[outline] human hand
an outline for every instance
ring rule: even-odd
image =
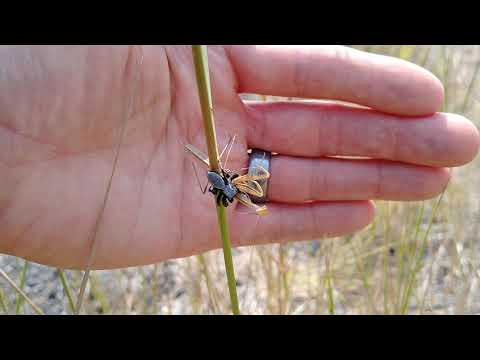
[[[187,256],[220,247],[214,200],[199,191],[191,164],[194,160],[184,151],[181,141],[205,150],[205,143],[190,46],[142,46],[143,61],[140,65],[138,48],[114,46],[21,46],[0,48],[0,172],[1,176],[0,199],[0,251],[44,264],[66,268],[83,268],[87,261],[94,232],[98,246],[93,267],[98,269],[143,265],[171,258]],[[418,200],[432,198],[443,190],[449,179],[448,167],[460,166],[472,160],[478,151],[479,135],[472,123],[459,115],[437,113],[443,101],[442,84],[429,72],[407,62],[336,46],[210,46],[209,57],[215,116],[220,147],[226,144],[228,135],[236,134],[236,141],[230,156],[229,169],[243,169],[248,161],[247,149],[252,146],[280,154],[272,159],[268,198],[269,215],[258,219],[253,215],[244,215],[233,205],[229,207],[232,242],[235,246],[313,239],[325,236],[338,236],[359,230],[372,221],[374,214],[373,200]],[[369,108],[312,101],[260,103],[242,101],[238,93],[257,93],[277,96],[339,100],[359,104]],[[123,135],[116,167],[104,211],[103,204],[126,114],[130,114]],[[365,157],[370,159],[338,159],[330,156]]]

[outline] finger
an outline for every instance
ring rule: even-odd
[[[273,203],[268,203],[269,215],[255,220],[255,215],[236,214],[232,226],[232,243],[236,246],[250,245],[317,239],[324,237],[332,237],[345,235],[360,230],[369,224],[374,219],[375,207],[372,201],[358,201],[354,202],[329,202],[309,203],[301,205],[293,205]]]
[[[394,200],[420,200],[432,198],[439,194],[447,185],[449,178],[449,169],[418,166],[384,161],[368,160],[322,159],[309,159],[284,156],[273,156],[271,162],[271,175],[268,188],[268,199],[275,202],[296,203],[312,200],[362,200],[371,199]]]
[[[237,77],[239,92],[292,97],[333,99],[351,102],[374,108],[385,112],[402,115],[427,115],[438,111],[443,101],[443,86],[437,78],[426,70],[414,64],[395,58],[366,53],[351,48],[339,46],[232,46],[226,48]]]
[[[408,118],[389,115],[371,110],[341,105],[299,102],[285,103],[257,103],[247,103],[246,109],[248,129],[247,140],[249,146],[287,155],[308,157],[331,156],[359,156],[390,160],[422,165],[451,167],[462,165],[471,161],[477,154],[480,141],[478,130],[470,121],[459,115],[440,113],[425,117]]]

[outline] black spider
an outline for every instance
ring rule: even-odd
[[[222,204],[226,207],[233,202],[235,196],[238,192],[238,190],[232,182],[232,180],[239,176],[239,175],[235,173],[231,173],[222,170],[223,176],[215,172],[211,171],[208,172],[207,176],[211,185],[208,191],[216,196],[216,200],[218,205]]]

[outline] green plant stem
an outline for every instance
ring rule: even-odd
[[[465,96],[462,108],[462,114],[465,114],[468,108],[468,106],[470,102],[471,95],[474,88],[474,86],[480,71],[480,61],[478,61],[475,66],[474,73],[469,84],[466,96]]]
[[[92,273],[90,279],[90,291],[94,298],[96,300],[99,302],[102,315],[103,314],[107,314],[111,313],[111,309],[108,298],[107,297],[105,291],[103,291],[100,284],[98,284],[97,278],[94,273]],[[129,312],[132,309],[128,309]]]
[[[201,254],[197,256],[200,266],[200,270],[203,274],[205,278],[205,283],[206,285],[209,298],[210,306],[214,311],[217,311],[218,307],[217,297],[214,290],[210,274],[208,270],[207,262],[203,254]]]
[[[4,301],[5,296],[2,290],[0,288],[0,306],[5,314],[8,314],[8,309],[6,305],[5,300]]]
[[[425,67],[427,65],[428,59],[429,59],[432,46],[428,46],[425,52],[424,56],[419,64],[421,67]]]
[[[27,270],[28,272],[29,262],[25,260],[24,265],[21,274],[20,279],[20,283],[19,287],[22,291],[24,289],[26,278]],[[15,313],[16,315],[20,314],[20,311],[23,303],[23,299],[18,293],[17,295]]]
[[[192,48],[194,62],[197,80],[198,89],[203,120],[204,130],[207,146],[210,168],[213,171],[220,171],[219,155],[214,120],[212,100],[210,82],[208,62],[207,49],[206,45],[193,45]]]
[[[158,268],[158,264],[155,264],[154,267],[153,271],[153,275],[152,296],[152,311],[155,316],[158,312],[157,299],[158,287],[159,289],[157,276]]]
[[[226,211],[225,207],[221,206],[217,206],[217,212],[222,240],[224,260],[227,273],[227,278],[230,295],[233,314],[238,315],[240,314],[238,299],[236,288],[236,283],[234,271],[233,260],[231,250],[231,246],[230,241],[228,224],[226,218]]]
[[[433,223],[434,218],[441,202],[446,191],[447,187],[445,188],[439,197],[437,202],[435,204],[430,217],[427,229],[422,240],[422,243],[417,256],[413,265],[413,267],[410,272],[410,278],[407,284],[404,296],[401,312],[402,314],[406,314],[408,310],[409,303],[416,280],[416,275],[420,270],[422,262],[425,252],[427,244],[428,237],[430,233]]]
[[[443,77],[442,82],[445,84],[444,89],[444,101],[441,112],[448,112],[449,108],[450,93],[449,78],[450,74],[451,56],[450,56],[446,45],[442,46],[442,63]]]
[[[279,311],[281,315],[287,313],[288,309],[289,290],[288,277],[285,260],[286,245],[278,244],[278,253],[279,257],[278,262],[278,295]]]
[[[14,289],[32,308],[36,313],[40,315],[44,315],[43,311],[36,305],[33,302],[15,283],[4,271],[0,269],[0,276],[4,278]]]
[[[327,290],[328,308],[328,312],[331,316],[335,314],[335,306],[333,290],[332,283],[332,276],[330,267],[331,245],[332,244],[327,244],[326,252],[325,257],[326,282]]]
[[[220,168],[218,148],[215,130],[209,72],[207,50],[206,45],[193,45],[192,50],[202,114],[204,129],[208,152],[210,166],[210,170],[218,172]],[[224,258],[227,278],[233,315],[240,314],[236,289],[236,282],[232,257],[228,223],[225,208],[221,205],[217,205],[217,214],[220,232],[222,240]]]
[[[58,275],[61,281],[62,285],[63,288],[68,301],[69,306],[71,313],[75,313],[75,306],[71,293],[68,283],[66,279],[64,271],[60,269],[56,269],[58,270]]]

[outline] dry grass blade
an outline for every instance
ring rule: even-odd
[[[473,90],[475,88],[475,84],[477,80],[478,76],[480,72],[480,60],[477,62],[475,67],[473,76],[472,76],[468,87],[466,96],[465,96],[462,108],[462,113],[464,114],[467,112]]]
[[[429,220],[427,229],[426,230],[417,256],[414,260],[413,268],[410,271],[410,277],[408,281],[403,300],[401,312],[402,314],[406,314],[408,309],[409,302],[411,298],[413,289],[417,279],[417,274],[419,273],[422,262],[423,261],[429,235],[432,228],[433,222],[438,209],[441,202],[448,186],[448,182],[447,185],[439,197],[432,210],[432,213]]]
[[[91,267],[92,267],[95,256],[98,243],[96,237],[99,227],[107,202],[118,161],[123,138],[129,116],[133,106],[136,90],[139,80],[140,71],[143,60],[143,53],[141,48],[139,45],[138,47],[134,47],[129,58],[131,57],[135,58],[134,49],[138,48],[140,54],[138,58],[140,60],[136,64],[136,69],[137,69],[132,92],[127,103],[127,107],[121,126],[120,136],[115,151],[115,155],[111,172],[102,205],[94,227],[92,238],[90,254],[82,281],[75,309],[75,314],[79,314],[81,309],[85,291],[89,276]]]
[[[32,308],[36,313],[40,315],[44,315],[43,311],[36,305],[33,302],[15,283],[4,271],[0,269],[0,276],[4,278],[14,289]]]

